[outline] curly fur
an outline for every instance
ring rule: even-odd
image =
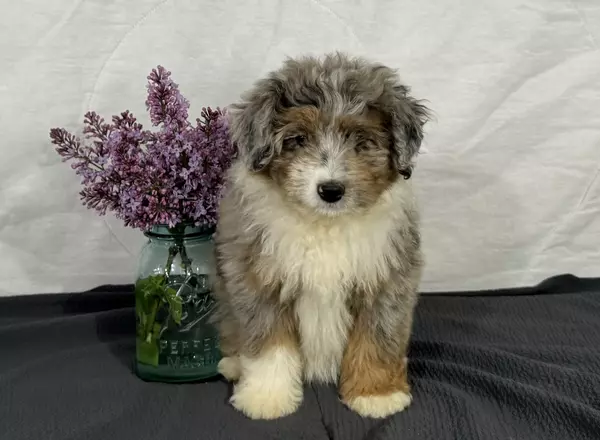
[[[422,264],[418,224],[418,213],[410,182],[413,159],[419,148],[429,111],[411,96],[393,69],[361,59],[333,53],[321,59],[310,57],[289,60],[279,69],[260,81],[231,110],[233,136],[241,155],[229,172],[227,192],[220,205],[220,220],[215,238],[217,267],[215,290],[217,305],[215,321],[219,329],[224,358],[219,367],[222,374],[236,383],[231,403],[251,418],[277,418],[294,412],[302,401],[302,383],[313,381],[337,383],[343,402],[363,416],[382,417],[404,409],[411,401],[406,372],[406,354]],[[323,182],[338,182],[345,190],[340,201],[331,202],[318,195]]]

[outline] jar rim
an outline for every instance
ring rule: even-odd
[[[216,228],[214,226],[200,225],[196,225],[193,223],[177,225],[176,227],[172,228],[165,224],[160,224],[152,226],[149,230],[145,231],[144,235],[149,238],[159,238],[170,239],[179,237],[187,239],[196,238],[210,238],[214,233]]]

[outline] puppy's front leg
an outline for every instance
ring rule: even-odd
[[[340,381],[340,396],[347,406],[364,417],[382,418],[405,409],[411,402],[410,388],[407,379],[407,369],[406,352],[410,333],[415,295],[409,292],[404,294],[400,292],[394,293],[388,291],[368,305],[361,308],[358,312],[342,362]]]
[[[284,322],[290,319],[285,311],[276,317],[276,322],[267,335],[260,339],[260,346],[255,349],[251,346],[242,347],[242,353],[239,357],[241,372],[240,379],[235,385],[231,402],[234,407],[253,419],[274,419],[288,415],[296,411],[303,399],[302,371],[302,361],[298,346],[298,342],[292,327]]]

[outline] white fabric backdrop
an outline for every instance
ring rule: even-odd
[[[338,49],[365,55],[398,68],[418,98],[428,98],[438,120],[430,125],[415,176],[423,210],[424,245],[428,262],[423,284],[424,290],[471,289],[525,285],[558,273],[570,272],[583,276],[600,275],[600,50],[600,3],[596,0],[287,0],[205,1],[195,0],[0,0],[0,229],[0,295],[81,290],[105,283],[130,283],[137,251],[144,239],[138,232],[125,229],[113,218],[100,218],[80,206],[78,177],[58,158],[48,140],[48,128],[58,126],[80,130],[83,112],[91,108],[108,117],[127,108],[146,122],[144,77],[158,63],[173,71],[174,78],[192,104],[192,116],[198,116],[202,105],[222,106],[231,102],[259,76],[278,65],[285,56]]]

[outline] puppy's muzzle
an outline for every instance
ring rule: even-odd
[[[339,182],[333,181],[329,181],[318,185],[317,190],[319,197],[324,201],[328,203],[335,203],[341,200],[345,193],[345,189],[344,185]]]

